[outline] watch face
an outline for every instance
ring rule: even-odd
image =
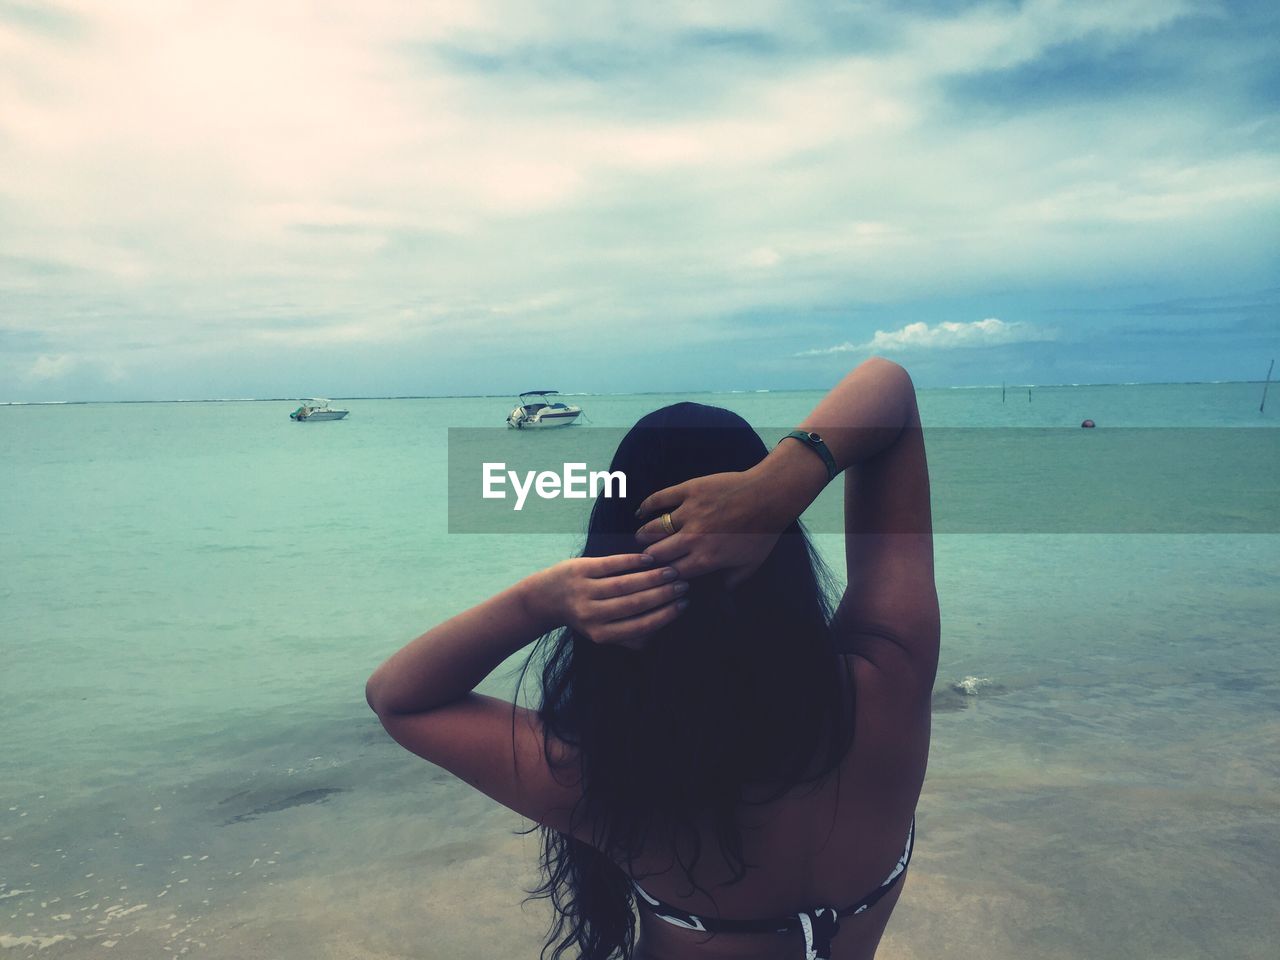
[[[822,442],[821,436],[815,432],[809,432],[808,437],[813,443]]]

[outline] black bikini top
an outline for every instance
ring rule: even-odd
[[[887,877],[878,887],[852,905],[843,909],[821,907],[774,919],[742,920],[700,917],[680,910],[651,896],[633,879],[633,885],[639,901],[658,917],[673,925],[692,930],[713,933],[768,933],[787,934],[799,929],[804,932],[806,960],[830,960],[832,941],[838,932],[840,918],[858,915],[868,910],[892,890],[901,879],[910,861],[914,843],[915,822],[913,818],[908,834],[904,851]]]

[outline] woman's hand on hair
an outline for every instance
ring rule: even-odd
[[[671,567],[657,565],[653,557],[639,553],[596,557],[582,557],[565,560],[530,578],[530,603],[537,605],[547,622],[567,626],[595,643],[625,646],[631,649],[640,649],[650,634],[675,620],[688,603],[682,598],[688,586]]]
[[[749,577],[765,560],[791,519],[774,507],[775,494],[756,470],[701,476],[654,493],[641,504],[636,517],[651,518],[636,533],[637,540],[655,561],[673,566],[684,579],[719,571],[725,571],[727,584],[734,585]],[[668,530],[662,515],[669,514],[674,533]]]

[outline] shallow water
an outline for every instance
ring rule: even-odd
[[[0,533],[0,943],[10,955],[70,956],[110,948],[118,955],[441,957],[533,956],[545,918],[542,905],[517,906],[534,873],[531,840],[512,836],[521,821],[390,742],[363,703],[363,681],[379,660],[432,623],[574,549],[576,536],[448,535],[444,499],[445,427],[499,423],[508,403],[484,399],[352,401],[343,423],[291,425],[288,402],[0,407],[6,466]],[[1268,957],[1280,930],[1274,895],[1280,875],[1280,683],[1276,633],[1280,537],[1273,535],[969,535],[938,538],[944,636],[930,773],[920,808],[917,858],[881,954],[886,957]],[[1226,385],[1034,389],[1031,404],[988,390],[924,391],[921,410],[929,426],[1063,426],[1089,416],[1106,426],[1266,427],[1257,441],[1275,451],[1274,419],[1258,417],[1254,386]],[[818,398],[816,393],[705,395],[763,425],[797,421]],[[675,397],[581,397],[594,424],[619,427]],[[487,680],[484,690],[510,693],[509,669]],[[835,560],[839,538],[820,534],[819,545]],[[492,928],[482,944],[471,933],[480,919]]]

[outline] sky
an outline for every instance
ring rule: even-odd
[[[575,2],[243,0],[0,0],[0,401],[487,394],[543,387],[592,392],[823,388],[872,353],[901,361],[921,387],[981,384],[1261,379],[1280,342],[1280,6],[1269,0],[950,0]]]

